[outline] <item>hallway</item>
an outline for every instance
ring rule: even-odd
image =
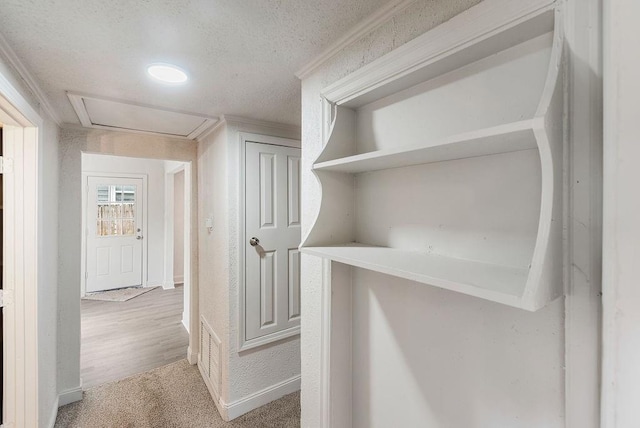
[[[125,302],[117,302],[82,300],[82,331],[81,374],[84,390],[121,379],[178,361],[186,357],[188,342],[188,335],[182,323],[183,297],[183,287],[165,290],[159,287]]]
[[[300,406],[299,393],[293,393],[242,416],[230,422],[223,422],[195,365],[191,366],[184,359],[175,363],[113,383],[99,386],[85,391],[83,400],[60,408],[55,425],[56,428],[122,428],[126,427],[145,428],[261,428],[296,428],[300,426]]]

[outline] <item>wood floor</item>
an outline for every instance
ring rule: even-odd
[[[186,358],[188,342],[188,335],[181,322],[183,307],[183,290],[181,286],[166,291],[159,287],[149,292],[125,302],[113,302],[82,300],[82,332],[81,375],[84,389],[114,381]]]

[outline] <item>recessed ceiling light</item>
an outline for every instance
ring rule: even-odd
[[[184,83],[188,80],[188,76],[186,72],[178,67],[170,64],[160,63],[156,63],[148,66],[147,69],[148,74],[155,79],[161,82],[171,84],[179,84]]]

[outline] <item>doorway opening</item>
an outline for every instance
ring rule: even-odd
[[[38,340],[38,286],[39,274],[38,257],[40,232],[38,226],[39,151],[42,147],[40,130],[43,123],[41,117],[9,82],[0,73],[0,118],[2,138],[2,157],[0,161],[0,174],[2,178],[2,229],[11,233],[2,233],[2,288],[0,292],[0,306],[2,310],[2,418],[0,422],[5,426],[36,426],[39,415],[39,402],[38,377],[43,373],[38,371],[39,364],[46,348]]]
[[[183,250],[191,247],[190,224],[191,187],[188,178],[191,163],[150,159],[82,153],[83,219],[82,265],[84,270],[81,298],[81,374],[83,389],[114,381],[186,358],[189,349],[190,285],[189,267],[191,263],[190,251]]]

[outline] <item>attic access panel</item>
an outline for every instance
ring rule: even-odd
[[[195,114],[174,111],[122,101],[79,94],[67,93],[68,97],[84,127],[153,134],[179,138],[194,139],[205,132],[217,123],[219,119]]]

